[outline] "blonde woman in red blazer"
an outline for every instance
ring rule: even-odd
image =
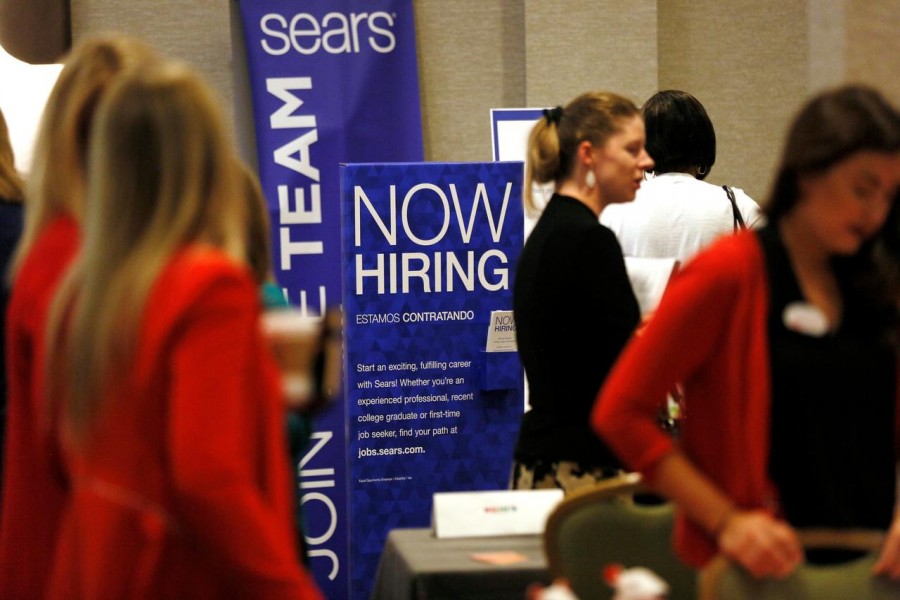
[[[900,265],[900,225],[896,203],[900,182],[900,114],[873,89],[851,86],[828,91],[812,99],[799,114],[790,131],[768,209],[769,225],[760,231],[727,238],[703,252],[677,276],[645,331],[629,343],[602,389],[592,415],[593,426],[630,466],[645,473],[651,484],[678,504],[675,549],[686,562],[699,568],[719,552],[740,563],[756,577],[785,577],[805,558],[796,533],[797,527],[876,528],[886,531],[886,540],[874,571],[900,579],[900,522],[896,515],[897,414],[897,272]],[[683,383],[687,409],[678,444],[656,426],[659,402],[677,381]],[[849,556],[821,553],[814,560],[840,562]]]
[[[60,469],[50,415],[43,392],[45,327],[50,301],[79,247],[81,216],[83,212],[87,139],[96,104],[120,73],[157,58],[154,50],[136,40],[119,35],[85,38],[68,55],[44,109],[32,167],[27,180],[24,229],[10,266],[11,296],[6,317],[6,343],[8,394],[3,481],[2,518],[0,525],[0,599],[42,598],[53,556],[58,524],[69,486]]]
[[[185,66],[167,62],[122,77],[100,104],[92,135],[83,248],[54,302],[48,332],[48,387],[52,398],[60,398],[60,444],[72,490],[60,531],[49,598],[321,598],[320,593],[299,562],[292,526],[292,492],[283,431],[283,401],[278,370],[260,332],[258,290],[245,263],[244,207],[233,156],[219,111],[207,87]]]

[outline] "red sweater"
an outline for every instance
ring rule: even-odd
[[[217,251],[195,248],[179,253],[161,273],[149,295],[134,359],[108,386],[108,407],[83,445],[72,443],[63,422],[63,449],[72,484],[71,500],[61,527],[49,598],[246,598],[251,599],[321,598],[320,593],[298,560],[292,523],[292,480],[284,434],[284,411],[277,366],[260,332],[258,292],[248,273]]]
[[[21,266],[14,281],[7,313],[7,338],[6,357],[8,384],[8,413],[0,537],[0,598],[17,600],[42,597],[53,554],[57,526],[66,494],[66,484],[61,472],[54,438],[42,397],[45,327],[48,308],[63,274],[75,255],[79,244],[79,230],[74,220],[63,215],[50,222],[40,234]]]
[[[724,238],[696,257],[673,280],[658,310],[642,334],[631,340],[601,390],[592,413],[592,424],[628,465],[652,478],[655,465],[673,449],[673,440],[656,425],[662,400],[677,381],[684,385],[687,415],[681,433],[681,447],[695,465],[718,485],[742,508],[772,506],[774,488],[767,474],[769,445],[770,383],[767,326],[769,292],[762,248],[753,232]],[[715,541],[691,521],[678,514],[675,530],[675,549],[684,561],[699,568],[717,552]]]

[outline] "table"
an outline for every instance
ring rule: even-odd
[[[459,599],[524,600],[526,588],[533,583],[549,584],[550,580],[540,535],[509,536],[474,538],[436,538],[430,529],[397,529],[390,531],[380,561],[372,596],[372,600],[454,600]],[[526,561],[508,565],[493,565],[471,559],[472,553],[514,551],[527,557]]]

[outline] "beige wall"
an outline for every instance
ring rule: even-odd
[[[526,0],[526,43],[527,101],[529,106],[562,105],[582,92],[597,89],[615,91],[638,102],[656,90],[658,64],[657,39],[657,0],[632,0],[626,5],[619,0],[603,0],[563,2],[547,2],[543,0]]]
[[[232,50],[229,3],[224,0],[70,0],[73,42],[87,35],[108,32],[122,32],[140,37],[173,57],[191,63],[203,73],[228,106],[233,105]]]
[[[719,144],[718,160],[708,180],[741,187],[761,202],[765,198],[785,127],[793,113],[810,93],[846,80],[874,83],[900,104],[900,53],[896,52],[896,32],[900,30],[900,0],[634,0],[627,4],[611,0],[414,0],[426,159],[437,161],[490,160],[489,109],[562,104],[587,89],[607,89],[627,95],[639,103],[657,89],[675,87],[694,93],[706,106],[716,127]],[[142,36],[171,54],[196,64],[232,108],[245,155],[253,156],[252,134],[239,34],[228,22],[237,0],[153,0],[72,0],[73,39],[110,28]]]
[[[524,15],[522,2],[487,2],[483,0],[459,0],[452,3],[452,10],[448,10],[449,3],[444,0],[415,0],[414,7],[417,30],[417,50],[420,78],[420,92],[423,108],[423,131],[427,160],[450,161],[491,160],[490,108],[524,106],[526,77],[525,60]]]
[[[717,160],[707,180],[712,183],[727,184],[742,188],[759,202],[765,197],[769,179],[776,160],[782,132],[788,120],[807,93],[807,43],[805,3],[776,0],[755,0],[751,2],[711,0],[666,0],[660,2],[659,29],[659,88],[683,89],[695,95],[706,107],[717,133]]]
[[[849,80],[866,82],[877,86],[888,94],[894,102],[900,104],[900,52],[898,46],[898,35],[900,35],[900,0],[847,0],[846,19],[846,29],[844,45],[846,49],[846,68],[845,77]]]

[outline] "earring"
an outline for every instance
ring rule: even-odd
[[[596,176],[592,169],[587,171],[585,178],[585,184],[588,189],[593,189],[597,182],[596,180]]]
[[[700,165],[698,168],[698,175],[702,176],[706,174],[707,174],[708,170],[704,165]]]

